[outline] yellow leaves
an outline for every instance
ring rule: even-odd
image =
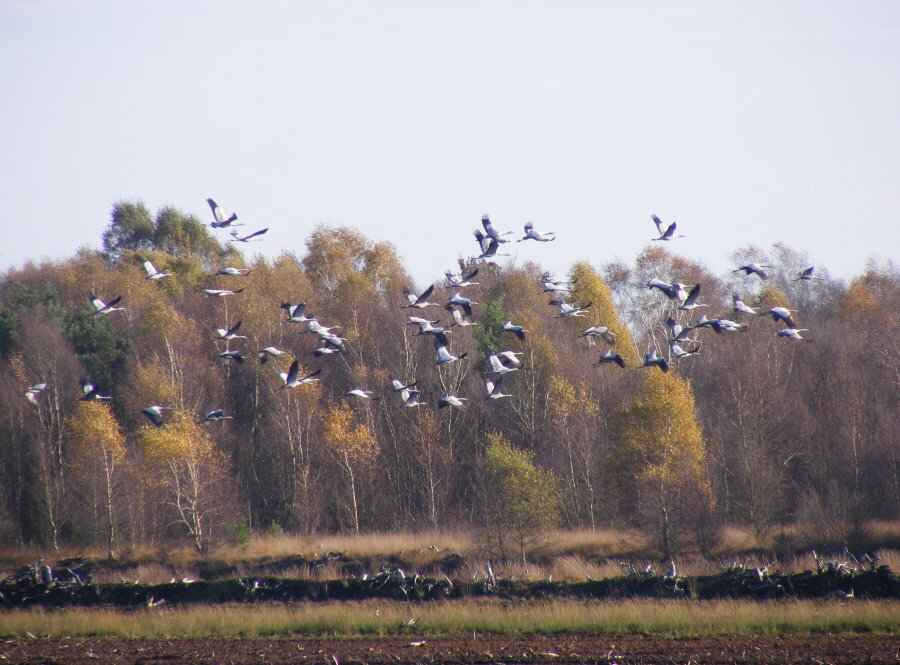
[[[217,462],[219,454],[208,432],[194,421],[188,412],[174,410],[167,413],[165,424],[161,428],[150,424],[145,425],[137,430],[138,442],[143,454],[144,464],[151,470],[173,463],[182,463]]]
[[[307,252],[302,261],[305,270],[320,291],[334,292],[353,275],[363,278],[353,281],[367,292],[377,291],[383,294],[399,289],[406,276],[394,246],[387,242],[375,243],[355,229],[344,226],[335,228],[321,225],[315,229],[306,242]]]
[[[791,306],[787,296],[782,292],[766,283],[761,288],[758,294],[754,300],[754,306],[766,309],[774,307],[781,307],[790,308]]]
[[[576,397],[578,404],[578,413],[584,418],[589,419],[599,417],[600,409],[600,405],[589,386],[584,383],[580,383],[577,388]]]
[[[186,321],[170,304],[158,294],[152,300],[151,306],[146,307],[139,318],[137,326],[137,335],[145,348],[158,348],[161,344],[161,340],[166,337],[182,338],[188,334],[192,324]]]
[[[151,405],[167,405],[177,404],[178,393],[171,377],[167,375],[161,363],[154,363],[147,365],[140,365],[134,371],[134,375],[130,382],[130,389],[123,395],[128,405],[128,410],[136,413]]]
[[[577,403],[575,387],[563,378],[555,375],[550,378],[547,403],[550,414],[553,419],[561,421],[567,421],[574,411]]]
[[[363,272],[370,283],[379,285],[383,292],[389,293],[399,291],[402,287],[401,283],[405,278],[405,271],[392,243],[382,241],[375,243],[365,252]]]
[[[329,409],[324,415],[322,432],[326,444],[336,455],[349,463],[366,464],[372,462],[378,450],[378,444],[373,433],[365,424],[355,422],[354,410],[347,404],[337,404]]]
[[[99,401],[78,402],[73,412],[66,420],[65,426],[68,446],[76,464],[84,460],[95,459],[99,456],[108,457],[113,463],[124,457],[126,451],[124,438],[108,403]]]
[[[705,486],[706,443],[695,411],[694,396],[689,383],[674,373],[652,372],[646,376],[642,394],[632,406],[619,415],[616,426],[616,432],[619,443],[616,462],[638,480],[659,479],[672,482],[679,477]]]
[[[634,363],[640,357],[630,331],[621,321],[616,310],[609,287],[596,271],[588,263],[578,262],[573,265],[569,273],[569,280],[575,281],[571,293],[579,305],[593,304],[584,317],[573,319],[579,326],[606,326],[615,337],[615,346],[619,354],[628,362]]]
[[[486,434],[488,445],[482,462],[488,493],[488,519],[498,527],[508,527],[520,532],[527,532],[555,526],[559,522],[561,503],[559,481],[554,473],[537,468],[533,461],[533,454],[514,447],[498,432]]]
[[[563,424],[574,417],[589,419],[596,417],[599,413],[600,407],[593,392],[588,385],[582,382],[575,386],[560,376],[555,375],[550,378],[547,400],[547,407],[551,417]]]

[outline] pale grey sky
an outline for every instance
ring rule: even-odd
[[[424,285],[476,249],[471,233],[487,211],[499,228],[520,231],[526,219],[559,235],[555,243],[516,243],[517,261],[535,260],[561,273],[575,260],[632,260],[654,235],[651,213],[676,222],[685,236],[667,247],[722,272],[731,267],[727,255],[747,243],[767,248],[777,240],[809,253],[811,261],[843,279],[862,272],[867,258],[897,259],[900,241],[900,2],[722,2],[436,2],[108,0],[0,0],[0,225],[0,270],[31,260],[67,258],[80,246],[98,247],[114,201],[142,199],[153,212],[168,203],[210,222],[207,196],[238,213],[249,229],[271,227],[264,241],[248,247],[272,257],[284,249],[302,254],[307,233],[319,222],[352,225],[373,239],[393,241],[418,285]]]

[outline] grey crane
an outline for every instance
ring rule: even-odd
[[[419,390],[413,390],[413,387],[417,384],[416,380],[410,383],[404,383],[394,377],[390,377],[392,387],[391,391],[399,393],[401,400],[401,405],[406,406],[414,393],[418,394]],[[414,404],[419,406],[420,403]]]
[[[48,388],[48,384],[46,382],[42,382],[33,385],[26,389],[23,395],[29,402],[36,406],[38,406],[37,398]]]
[[[518,370],[521,367],[513,365],[512,366],[504,364],[500,359],[496,353],[488,353],[487,358],[488,364],[490,369],[486,373],[500,375]]]
[[[434,326],[431,321],[425,320],[418,323],[419,329],[418,336],[429,334],[434,336],[441,345],[448,346],[449,344],[449,340],[446,329],[442,326]]]
[[[581,317],[586,315],[586,311],[592,306],[592,302],[590,302],[586,305],[580,306],[565,302],[560,302],[558,305],[560,312],[555,318]]]
[[[468,398],[456,396],[457,395],[445,395],[439,399],[437,403],[438,407],[442,409],[449,406],[459,409],[464,408],[464,402],[468,400]]]
[[[503,237],[514,232],[512,231],[508,231],[501,233],[497,231],[490,220],[489,215],[486,214],[482,216],[481,220],[486,236],[494,240],[498,243],[504,243],[509,241]]]
[[[405,390],[409,390],[417,385],[417,381],[413,381],[409,383],[405,383],[396,378],[391,376],[389,378],[391,382],[392,386],[391,392],[401,392]]]
[[[237,220],[238,218],[236,214],[227,215],[223,209],[212,199],[212,198],[208,198],[207,202],[211,209],[215,220],[211,223],[211,227],[216,228],[225,228],[234,225],[238,225]]]
[[[245,358],[239,351],[235,350],[227,350],[219,353],[219,358],[226,360],[232,360],[239,364],[243,363]]]
[[[155,281],[171,276],[171,273],[164,273],[157,270],[151,261],[144,259],[140,256],[136,256],[137,259],[142,262],[142,265],[146,273],[145,279]]]
[[[310,317],[306,320],[308,325],[307,330],[301,332],[300,334],[310,333],[315,334],[321,337],[326,335],[333,334],[332,330],[341,326],[325,326],[320,323],[316,317]]]
[[[757,314],[757,309],[749,306],[745,304],[737,293],[732,293],[733,309],[733,313]]]
[[[520,242],[532,239],[541,242],[547,242],[555,240],[556,236],[555,232],[548,232],[542,233],[534,229],[533,223],[529,221],[525,223],[524,228],[525,236],[516,242]]]
[[[811,266],[799,272],[794,281],[804,281],[821,280],[826,279],[819,276],[815,275],[815,266]]]
[[[645,356],[644,361],[640,368],[644,368],[656,366],[663,372],[667,372],[669,368],[669,365],[665,358],[659,356],[655,349],[651,349]]]
[[[454,321],[448,327],[456,327],[454,326],[464,327],[476,325],[480,325],[478,322],[470,321],[464,314],[454,307],[450,305],[448,305],[444,308],[449,311]]]
[[[295,359],[287,372],[279,372],[279,376],[282,378],[283,384],[279,389],[293,388],[318,381],[317,375],[321,372],[321,368],[314,371],[302,377],[299,376],[299,362]]]
[[[228,238],[229,242],[241,242],[246,243],[255,240],[259,240],[261,236],[267,233],[269,229],[267,227],[244,236],[242,236],[235,230],[231,230],[231,238]]]
[[[220,269],[213,274],[216,276],[220,275],[227,276],[247,276],[253,270],[248,268],[226,267]]]
[[[315,357],[321,357],[342,352],[343,348],[342,346],[343,342],[339,337],[340,345],[336,345],[335,342],[326,337],[327,338],[321,338],[322,344],[311,352]]]
[[[287,303],[283,303],[279,306],[286,311],[287,319],[286,321],[290,323],[297,323],[308,322],[315,318],[313,314],[305,315],[306,303],[295,304]]]
[[[407,325],[417,325],[421,328],[422,326],[435,325],[441,322],[438,320],[432,320],[417,316],[407,315],[408,320]],[[448,305],[444,308],[452,311],[452,307]]]
[[[522,327],[523,326],[513,324],[511,320],[502,324],[501,329],[504,332],[510,332],[516,335],[521,341],[525,341],[525,333],[529,332]]]
[[[693,328],[689,326],[687,327],[682,326],[677,320],[670,316],[667,319],[666,324],[670,333],[670,340],[678,342],[684,341],[693,342],[694,340],[689,339],[688,334]]]
[[[111,400],[110,396],[102,395],[94,384],[86,380],[81,380],[82,396],[79,401],[94,401]]]
[[[247,337],[242,335],[238,335],[237,332],[241,327],[242,321],[240,320],[230,328],[226,329],[222,328],[216,328],[217,340],[232,340],[238,338],[242,338],[246,339]]]
[[[402,308],[414,308],[419,309],[438,304],[429,302],[426,300],[432,295],[434,288],[434,284],[432,284],[419,295],[417,295],[408,289],[404,289],[404,294],[408,301],[407,305],[402,306]]]
[[[624,360],[619,353],[615,353],[610,349],[600,356],[597,362],[592,365],[595,367],[605,364],[614,363],[624,369],[626,365]]]
[[[601,337],[609,344],[615,344],[615,334],[605,326],[589,326],[581,330],[580,337],[586,337],[591,345],[595,344],[595,337]]]
[[[344,392],[342,396],[345,398],[356,397],[364,399],[376,400],[380,398],[371,391],[359,388],[354,388]]]
[[[658,216],[654,214],[651,217],[655,224],[660,235],[652,240],[664,241],[668,241],[675,237],[686,237],[681,235],[675,236],[674,234],[677,227],[676,223],[674,222],[666,226]]]
[[[771,315],[774,322],[782,321],[786,324],[787,328],[797,328],[791,316],[791,312],[795,314],[796,310],[791,310],[787,308],[779,306],[775,306],[765,312],[761,312],[758,314],[762,316]]]
[[[799,334],[802,332],[808,332],[808,329],[801,329],[790,327],[777,331],[777,336],[787,338],[798,341],[803,341],[810,342],[813,340],[806,339]]]
[[[557,280],[553,278],[551,273],[545,271],[540,278],[540,282],[544,293],[568,292],[574,284],[574,281],[569,281]]]
[[[167,410],[171,408],[158,405],[153,405],[145,408],[140,411],[157,427],[161,427],[163,424],[163,410]]]
[[[120,295],[107,303],[95,295],[90,295],[90,301],[95,310],[93,315],[108,314],[114,311],[124,310],[124,307],[115,307],[122,300],[122,296]]]
[[[511,397],[511,394],[503,393],[502,390],[502,385],[503,377],[501,376],[494,381],[490,379],[485,379],[485,399],[494,400],[506,397]]]
[[[403,401],[400,408],[410,408],[425,405],[428,403],[420,401],[419,402],[418,397],[421,391],[415,390],[410,390],[407,397]]]
[[[480,259],[489,259],[499,255],[503,256],[505,254],[498,254],[499,245],[499,241],[484,234],[480,229],[475,229],[474,234],[482,253],[477,257]]]
[[[767,280],[768,275],[764,268],[769,268],[772,267],[766,264],[754,263],[749,263],[733,270],[732,272],[743,272],[747,276],[754,274],[758,275],[763,280]]]
[[[464,275],[462,272],[458,275],[446,270],[445,275],[447,279],[446,288],[461,288],[469,286],[478,285],[478,282],[471,281],[478,273],[479,268],[477,268]]]
[[[258,359],[261,364],[265,364],[270,357],[275,358],[280,357],[285,352],[281,350],[274,346],[268,346],[258,351]]]
[[[679,359],[685,358],[699,354],[701,345],[697,344],[694,348],[688,351],[684,349],[676,342],[670,342],[671,357]]]
[[[524,363],[517,357],[520,356],[525,355],[524,352],[519,352],[508,350],[498,352],[495,354],[499,361],[504,365],[511,368],[518,369],[522,367]]]
[[[237,294],[243,292],[244,288],[235,290],[221,289],[203,289],[207,296],[212,297],[223,297]]]
[[[691,288],[683,302],[679,305],[678,310],[691,311],[696,308],[701,307],[706,307],[706,304],[698,303],[697,300],[702,286],[698,283]]]
[[[451,296],[448,301],[447,305],[455,305],[461,307],[467,316],[472,316],[472,306],[480,303],[464,297],[458,292]]]
[[[441,366],[455,361],[465,359],[468,355],[467,351],[458,356],[455,356],[449,352],[447,345],[436,345],[437,359],[435,364]]]
[[[718,334],[725,332],[742,332],[748,329],[747,324],[739,323],[723,318],[718,318],[708,319],[706,315],[702,315],[696,319],[695,329],[706,327],[712,328]]]
[[[202,422],[214,422],[226,419],[233,419],[233,416],[226,416],[221,408],[207,412],[205,415]]]
[[[682,302],[687,298],[688,294],[685,288],[685,285],[679,282],[669,283],[659,279],[654,279],[646,283],[649,289],[656,288],[665,295],[670,300]]]

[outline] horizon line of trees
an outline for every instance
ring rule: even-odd
[[[198,219],[169,207],[152,214],[140,201],[115,204],[101,251],[79,250],[71,259],[9,270],[0,283],[0,539],[16,544],[104,546],[112,553],[130,547],[190,542],[198,551],[256,528],[294,532],[484,527],[509,555],[522,555],[529,535],[552,525],[651,529],[662,552],[669,557],[689,542],[709,551],[724,524],[749,525],[761,539],[788,521],[808,524],[812,542],[849,543],[868,519],[896,519],[900,505],[900,346],[895,306],[900,300],[900,272],[893,263],[871,265],[847,284],[826,278],[809,282],[792,279],[808,263],[802,253],[777,243],[768,252],[752,246],[734,251],[735,266],[755,262],[780,266],[767,280],[737,273],[715,276],[703,265],[652,245],[630,263],[572,265],[570,301],[592,305],[583,318],[559,319],[540,285],[543,268],[533,263],[505,268],[460,258],[463,272],[479,267],[478,286],[466,287],[478,326],[451,329],[451,350],[468,358],[438,368],[431,338],[406,323],[409,312],[450,323],[443,309],[402,310],[410,280],[393,246],[346,227],[315,227],[302,254],[247,261],[239,251],[218,241]],[[703,285],[704,312],[747,324],[741,333],[691,332],[703,348],[698,355],[673,362],[669,372],[637,368],[647,348],[667,356],[670,315],[687,327],[698,313],[678,312],[646,283],[653,278]],[[347,340],[343,352],[317,358],[318,341],[303,324],[287,323],[281,305],[302,303]],[[731,313],[732,293],[762,311],[776,305],[790,307],[812,344],[778,337],[770,318]],[[485,351],[516,350],[524,366],[504,377],[505,399],[484,400]],[[608,327],[627,366],[594,365],[608,345],[579,336],[587,325]],[[284,390],[279,376],[296,357],[305,373],[320,368],[319,382]],[[389,377],[416,382],[422,406],[402,409]],[[121,311],[97,316],[88,299],[93,293],[107,300],[122,294]],[[162,428],[151,424],[140,411],[150,405],[168,406]],[[349,401],[342,394],[353,386],[374,390],[381,399]],[[437,409],[437,399],[450,393],[468,398],[464,408]],[[217,341],[215,330],[241,321],[240,339]],[[80,382],[89,380],[107,400],[84,401]],[[525,341],[500,330],[508,319],[527,329]],[[233,297],[209,298],[203,288],[244,289]],[[267,345],[286,352],[262,364],[255,357]],[[250,269],[244,277],[214,275],[226,265]],[[143,260],[172,276],[147,280]],[[27,388],[46,381],[34,404],[22,397]],[[228,419],[203,423],[203,414],[221,408]],[[219,357],[226,348],[243,352],[242,364]],[[437,284],[431,301],[443,303],[452,292]]]

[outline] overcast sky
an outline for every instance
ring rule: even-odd
[[[319,223],[354,226],[372,239],[392,241],[418,285],[424,285],[476,249],[472,234],[484,212],[502,229],[521,230],[525,220],[559,235],[555,243],[519,243],[513,249],[518,261],[535,260],[561,273],[575,260],[632,260],[655,234],[650,214],[677,221],[682,237],[667,247],[725,272],[731,252],[750,243],[766,249],[778,240],[809,254],[811,262],[844,279],[863,272],[867,258],[898,259],[900,244],[900,2],[740,2],[322,1],[247,2],[171,0],[0,0],[0,270],[32,260],[69,258],[80,246],[98,247],[114,201],[140,199],[153,211],[170,204],[210,222],[207,196],[238,214],[248,230],[269,226],[265,241],[244,247],[273,257],[285,249],[302,255],[307,234]]]

